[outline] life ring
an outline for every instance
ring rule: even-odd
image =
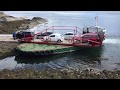
[[[39,39],[42,41],[44,41],[44,38],[42,37]]]
[[[72,43],[73,41],[72,37],[71,39],[70,37],[68,40],[69,43]]]

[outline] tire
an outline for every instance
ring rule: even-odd
[[[56,41],[59,43],[63,42],[59,39],[59,40]]]

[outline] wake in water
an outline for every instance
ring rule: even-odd
[[[116,44],[120,44],[120,39],[116,38],[107,38],[109,39],[106,38],[104,42],[103,40],[103,43]]]

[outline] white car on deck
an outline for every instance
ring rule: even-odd
[[[44,41],[55,42],[63,42],[64,38],[62,34],[56,33],[54,33],[48,36],[46,36],[42,39],[44,39]]]
[[[74,36],[74,32],[66,32],[64,35],[64,39],[67,40],[76,36],[76,33]]]

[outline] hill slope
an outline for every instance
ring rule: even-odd
[[[0,34],[10,34],[14,32],[15,31],[23,30],[32,28],[37,25],[40,24],[47,22],[47,20],[43,18],[39,17],[33,17],[33,19],[32,20],[28,19],[15,17],[7,15],[2,12],[0,12]]]

